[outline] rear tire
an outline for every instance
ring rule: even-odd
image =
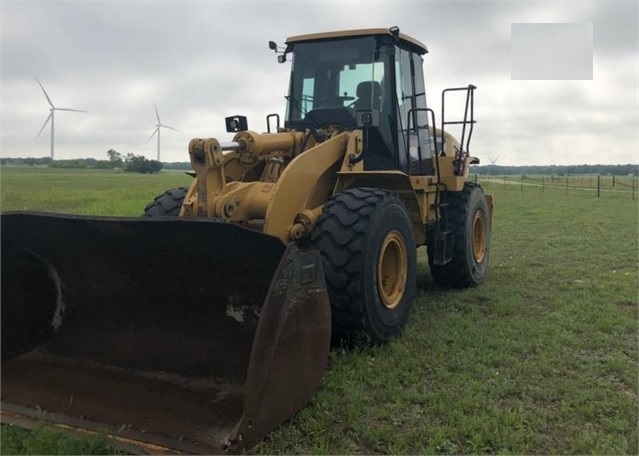
[[[387,190],[371,188],[353,188],[336,195],[327,202],[311,236],[311,242],[321,253],[331,305],[333,336],[334,343],[363,333],[373,344],[386,342],[400,333],[408,321],[415,292],[416,274],[416,247],[412,225],[405,204],[398,195]]]
[[[145,207],[143,216],[148,217],[173,216],[178,217],[187,192],[189,188],[183,187],[173,189],[169,190],[158,196],[154,200]]]
[[[451,192],[447,194],[448,210],[448,222],[454,237],[452,249],[452,261],[445,265],[437,265],[433,263],[434,255],[434,233],[430,232],[427,240],[429,264],[432,277],[437,284],[456,288],[464,288],[480,285],[484,281],[489,260],[490,246],[490,215],[482,187],[467,182],[462,192]]]

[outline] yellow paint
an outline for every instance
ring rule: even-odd
[[[287,38],[286,44],[292,44],[298,42],[326,39],[345,37],[351,37],[377,35],[390,35],[389,29],[383,28],[372,28],[370,29],[364,29],[348,30],[328,32],[309,34],[294,36]],[[426,45],[420,41],[406,34],[400,33],[399,35],[399,39],[407,42],[417,47],[420,53],[424,54],[428,52]]]
[[[351,133],[345,132],[337,135],[299,155],[289,163],[281,175],[266,212],[264,232],[282,239],[283,243],[289,243],[293,240],[288,236],[296,215],[309,207],[309,201],[315,189],[322,184],[321,175],[326,179],[333,176],[327,176],[323,173],[342,158]],[[331,196],[330,188],[325,188],[327,194],[318,199],[323,204]]]

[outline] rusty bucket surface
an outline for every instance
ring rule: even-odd
[[[238,452],[251,447],[307,403],[314,393],[326,365],[330,335],[330,310],[318,252],[284,246],[278,239],[234,225],[207,220],[90,217],[37,213],[4,213],[1,220],[2,421],[29,427],[43,423],[74,431],[106,433],[118,445],[146,452],[170,452],[207,453]]]

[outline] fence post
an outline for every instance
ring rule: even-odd
[[[614,190],[615,186],[615,175],[613,175],[612,178],[612,187]]]
[[[635,198],[635,193],[636,181],[636,177],[633,177],[632,184],[632,199],[634,202]]]
[[[600,175],[598,175],[597,178],[597,196],[599,199],[600,195]]]
[[[568,194],[569,190],[569,177],[567,174],[566,179],[566,191]]]
[[[522,173],[521,178],[521,190],[523,193],[524,180],[524,176]]]
[[[545,177],[542,176],[542,193],[545,192]]]

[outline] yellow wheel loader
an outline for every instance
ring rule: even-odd
[[[473,115],[474,85],[443,91],[441,124],[436,128],[434,111],[427,109],[422,61],[426,46],[393,27],[293,36],[282,47],[269,43],[281,63],[293,60],[284,125],[277,114],[267,116],[267,134],[250,131],[245,116],[236,115],[226,118],[227,131],[234,133],[232,140],[192,139],[188,148],[194,177],[191,187],[169,190],[148,205],[142,218],[96,217],[28,212],[2,213],[2,421],[28,427],[47,425],[72,432],[105,434],[116,444],[140,453],[214,453],[246,451],[305,405],[314,394],[326,366],[330,341],[360,336],[377,345],[397,336],[407,324],[416,287],[416,248],[425,245],[434,282],[457,288],[483,283],[489,259],[493,199],[469,179],[469,165],[478,161],[468,154],[475,119]],[[447,121],[444,107],[447,92],[465,96],[464,118]],[[452,124],[462,131],[459,141],[445,129]]]

